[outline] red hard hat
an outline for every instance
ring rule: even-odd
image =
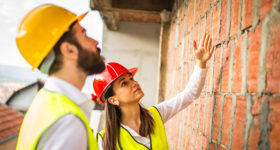
[[[115,62],[110,62],[106,64],[106,70],[101,73],[94,76],[93,84],[93,88],[97,96],[101,101],[104,105],[105,100],[104,97],[103,97],[106,92],[107,89],[108,91],[109,86],[122,75],[126,73],[131,73],[133,77],[137,71],[137,68],[132,68],[128,70],[128,69],[119,64]]]

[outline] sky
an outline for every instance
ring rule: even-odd
[[[20,54],[17,48],[15,38],[18,26],[22,18],[31,10],[35,7],[42,4],[50,3],[58,5],[63,7],[73,12],[78,15],[82,14],[85,12],[90,11],[88,15],[80,22],[82,26],[86,29],[89,36],[99,41],[99,47],[102,47],[102,42],[103,24],[100,16],[98,11],[91,11],[89,5],[89,0],[0,0],[0,48],[0,65],[7,65],[18,66],[22,67],[31,68],[31,67],[24,59]]]
[[[103,23],[98,11],[94,11],[90,10],[89,4],[89,0],[0,0],[0,67],[4,65],[5,66],[13,66],[25,68],[31,70],[31,66],[27,63],[21,55],[17,48],[15,39],[18,26],[23,17],[31,10],[36,7],[42,4],[50,3],[58,5],[63,7],[73,12],[78,15],[80,15],[88,11],[89,11],[88,15],[79,23],[87,30],[88,37],[89,36],[100,42],[99,43],[98,47],[102,48]],[[83,89],[84,92],[89,93],[93,91],[91,83],[93,76],[89,76],[87,79]],[[32,72],[33,75],[44,79],[45,75],[41,74],[38,70]]]

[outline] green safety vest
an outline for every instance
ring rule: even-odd
[[[169,149],[168,146],[166,134],[164,125],[160,115],[158,111],[155,107],[150,107],[149,110],[153,115],[154,123],[154,132],[150,134],[150,140],[151,146],[151,150],[167,150]],[[125,128],[121,127],[120,128],[120,141],[121,145],[124,150],[145,150],[150,149],[144,145],[137,142]],[[103,137],[105,133],[105,130],[102,130],[98,136],[98,138]],[[117,148],[119,150],[120,150],[120,148],[118,143],[116,140]]]
[[[60,94],[51,92],[41,89],[37,94],[26,114],[23,121],[19,134],[17,145],[17,150],[33,150],[37,149],[37,144],[40,138],[45,131],[54,123],[59,119],[64,116],[68,114],[73,114],[82,120],[85,126],[87,131],[88,142],[88,150],[98,150],[98,147],[96,139],[94,137],[88,121],[86,117],[80,109],[76,104],[66,97]]]

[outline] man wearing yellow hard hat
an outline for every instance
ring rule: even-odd
[[[23,123],[20,130],[17,146],[17,150],[42,149],[66,149],[68,150],[77,149],[81,150],[86,149],[98,149],[98,147],[89,124],[89,118],[92,108],[87,97],[80,92],[88,75],[102,72],[105,68],[104,59],[100,54],[100,50],[97,46],[99,42],[87,36],[86,31],[78,22],[87,14],[77,16],[64,8],[51,4],[45,4],[37,7],[30,11],[22,20],[19,26],[16,38],[16,43],[21,54],[33,69],[38,68],[40,71],[49,75],[43,88],[38,92],[25,116]]]

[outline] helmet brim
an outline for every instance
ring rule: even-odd
[[[87,12],[84,13],[78,17],[78,22],[79,22],[89,13]]]
[[[136,67],[134,68],[132,68],[128,70],[132,75],[134,78],[134,76],[138,70],[138,68]]]
[[[105,96],[104,98],[105,94],[112,84],[114,82],[121,76],[124,74],[128,73],[132,73],[130,74],[134,77],[136,73],[138,70],[138,69],[139,68],[135,67],[127,70],[129,71],[122,74],[117,78],[110,83],[107,87],[106,86],[103,92],[102,93],[104,94],[102,94],[100,99],[101,101],[100,105],[101,104],[105,104]]]

